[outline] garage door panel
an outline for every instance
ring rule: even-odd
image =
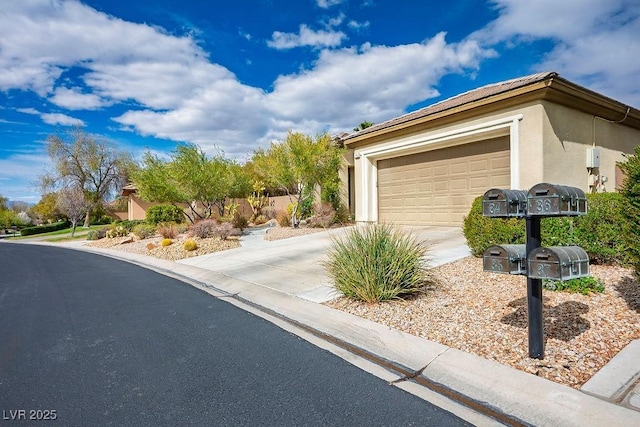
[[[490,187],[510,187],[510,170],[509,137],[504,137],[488,141],[482,141],[464,145],[383,160],[378,162],[378,180],[379,217],[380,221],[411,225],[442,225],[457,226],[461,224],[462,217],[467,214],[473,200]]]

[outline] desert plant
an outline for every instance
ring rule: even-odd
[[[131,232],[133,228],[137,225],[146,222],[143,220],[122,220],[111,224],[112,227],[119,226],[124,228],[128,231],[126,232]]]
[[[156,234],[156,229],[153,225],[144,223],[145,224],[139,224],[133,227],[132,232],[137,238],[141,240],[146,239],[152,237]]]
[[[183,246],[184,250],[189,251],[197,250],[198,246],[195,240],[191,239],[188,239],[184,242]]]
[[[130,231],[130,230],[125,227],[121,225],[117,225],[110,227],[106,232],[106,237],[109,238],[123,237],[128,235]]]
[[[173,240],[168,238],[166,238],[161,241],[161,246],[164,247],[171,246],[169,245],[173,244]]]
[[[156,227],[156,231],[164,238],[171,239],[175,239],[178,234],[179,234],[177,228],[174,223],[161,223]]]
[[[98,240],[106,237],[107,228],[103,228],[95,230],[90,230],[87,234],[87,240]]]
[[[215,220],[211,219],[204,219],[192,224],[190,228],[190,232],[192,235],[202,239],[207,238],[214,237],[216,234],[216,228],[218,224]]]
[[[571,293],[579,293],[584,295],[588,295],[592,293],[600,293],[604,292],[604,284],[602,280],[589,276],[561,281],[543,280],[543,287],[548,290],[555,291],[565,291]]]
[[[215,232],[220,238],[222,240],[226,240],[231,234],[233,229],[233,225],[229,223],[221,223],[216,227]]]
[[[258,215],[255,219],[254,217],[253,223],[256,225],[260,225],[266,223],[268,220],[266,216],[262,215]]]
[[[310,227],[316,227],[325,228],[329,227],[334,223],[336,216],[336,212],[330,202],[322,202],[314,206],[314,210],[315,214],[309,219]]]
[[[414,236],[405,234],[389,225],[379,225],[375,224],[353,228],[344,238],[334,240],[328,255],[328,259],[324,264],[329,275],[333,280],[335,288],[346,296],[370,303],[399,298],[421,291],[428,282],[426,262],[427,247]]]
[[[151,224],[156,224],[166,222],[170,222],[181,223],[184,219],[184,212],[179,208],[175,206],[171,205],[157,205],[148,209],[146,215],[146,221]]]
[[[278,211],[272,206],[266,206],[261,209],[262,216],[263,215],[270,220],[271,219],[275,219],[277,215]]]
[[[247,218],[238,212],[234,215],[233,221],[231,222],[234,228],[239,228],[237,229],[243,230],[248,227],[248,222]]]
[[[289,227],[291,224],[291,216],[286,212],[282,211],[278,211],[277,216],[276,214],[276,219],[278,223],[281,227]]]

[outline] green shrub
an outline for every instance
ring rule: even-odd
[[[483,252],[490,246],[500,244],[520,244],[525,243],[525,237],[526,233],[525,220],[513,219],[490,218],[482,216],[482,197],[480,196],[473,201],[469,214],[463,220],[463,233],[467,241],[467,244],[474,256],[482,256]]]
[[[153,225],[144,223],[142,224],[138,224],[132,228],[132,232],[137,238],[141,240],[146,239],[152,237],[156,234],[156,229]]]
[[[624,219],[621,212],[621,195],[616,193],[587,194],[587,214],[579,217],[557,217],[543,218],[541,222],[541,238],[543,246],[553,246],[576,245],[581,246],[589,255],[591,262],[598,263],[622,263],[625,259],[625,249],[623,231]],[[487,218],[482,216],[482,207],[481,196],[474,200],[468,216],[464,218],[463,233],[474,256],[482,256],[485,249],[492,245],[507,244],[520,244],[525,243],[526,227],[524,219],[513,219]]]
[[[592,262],[602,264],[624,264],[627,260],[627,252],[625,241],[625,226],[626,220],[623,214],[623,196],[619,193],[588,194],[588,214],[578,218],[577,225],[575,229],[576,244],[582,247],[589,255]]]
[[[572,293],[579,293],[585,295],[589,295],[592,293],[600,293],[604,292],[604,284],[602,280],[589,276],[562,281],[543,280],[543,287],[548,290],[555,291],[564,291]]]
[[[91,241],[95,240],[99,240],[106,237],[106,234],[107,228],[103,228],[95,230],[90,230],[87,234],[87,235],[86,239]]]
[[[47,233],[55,231],[63,230],[64,229],[69,228],[70,224],[66,221],[63,221],[55,223],[46,225],[22,228],[20,232],[22,236],[26,236]]]
[[[161,246],[164,247],[171,246],[169,245],[173,244],[173,240],[168,238],[166,238],[161,241]]]
[[[389,225],[380,225],[376,224],[353,228],[342,240],[335,240],[328,254],[328,260],[324,263],[329,275],[333,280],[335,288],[346,296],[370,303],[399,298],[418,292],[423,289],[427,282],[425,258],[427,248],[413,236],[407,235]]]
[[[618,165],[625,175],[624,181],[620,190],[623,202],[621,215],[625,218],[623,234],[624,238],[626,253],[626,261],[634,267],[636,274],[640,276],[640,243],[638,239],[640,235],[640,145],[635,147],[633,155],[625,155],[626,161]]]
[[[183,245],[184,250],[188,251],[192,251],[197,249],[198,247],[197,243],[193,239],[189,239],[185,241]]]
[[[120,226],[127,230],[127,232],[131,232],[136,225],[145,223],[145,221],[143,220],[122,220],[111,224],[112,227]]]
[[[182,210],[176,206],[170,205],[157,205],[148,209],[146,215],[146,221],[151,224],[155,224],[167,222],[172,222],[179,223],[183,222],[184,218],[184,214]]]

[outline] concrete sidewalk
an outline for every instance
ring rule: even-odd
[[[576,390],[486,359],[411,335],[319,304],[334,295],[321,265],[332,238],[345,233],[348,229],[337,229],[273,242],[265,241],[260,230],[241,238],[242,247],[219,253],[174,262],[113,250],[98,249],[85,246],[80,242],[69,243],[64,246],[102,254],[129,261],[190,283],[215,296],[246,304],[304,330],[386,369],[389,381],[400,387],[418,386],[432,390],[492,418],[480,416],[465,419],[477,425],[491,425],[496,420],[511,425],[562,426],[640,425],[640,412],[634,410],[640,393],[638,386],[640,345],[631,348],[604,368],[601,375],[584,391]],[[469,252],[458,228],[427,227],[412,230],[431,244],[434,257],[432,264],[437,265],[467,256]]]

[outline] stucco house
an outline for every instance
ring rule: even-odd
[[[635,146],[640,145],[640,111],[564,79],[554,72],[544,72],[485,86],[340,138],[347,150],[349,199],[357,222],[387,222],[404,225],[428,225],[459,226],[475,198],[491,188],[527,189],[541,181],[577,187],[586,192],[614,191],[623,178],[615,162],[624,161],[623,153],[632,153]]]

